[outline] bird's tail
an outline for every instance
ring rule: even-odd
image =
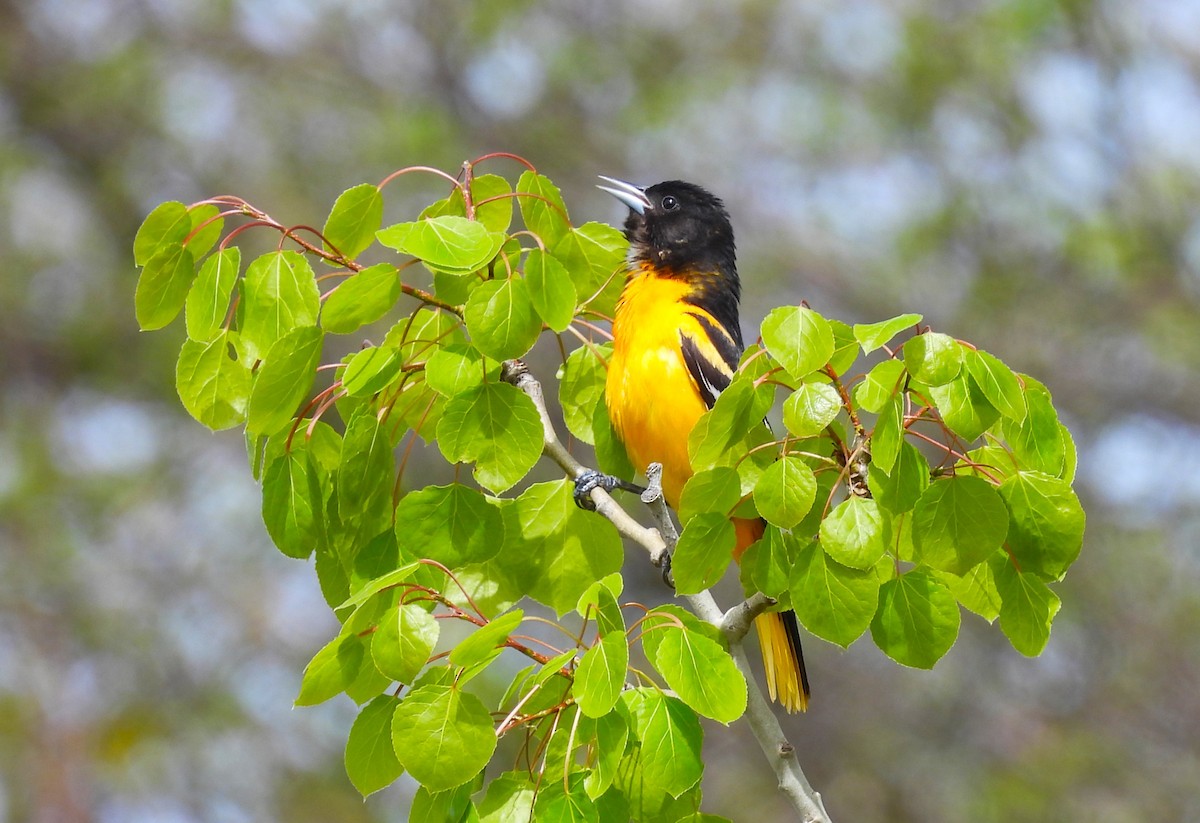
[[[767,612],[756,618],[755,623],[763,659],[768,689],[771,699],[778,702],[790,713],[807,711],[810,692],[803,656],[797,616],[791,610],[783,612]],[[736,519],[734,523],[737,533],[737,545],[733,556],[738,560],[749,545],[762,536],[766,524],[760,520]]]
[[[761,615],[755,619],[766,675],[767,686],[771,699],[777,701],[790,713],[807,711],[810,693],[800,640],[798,624],[795,613],[791,610],[784,612],[769,612]]]

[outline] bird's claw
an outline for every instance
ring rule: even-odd
[[[594,511],[596,506],[591,498],[590,492],[595,488],[601,488],[610,493],[617,489],[622,489],[636,493],[641,493],[644,489],[637,485],[608,474],[592,469],[587,469],[574,479],[575,487],[573,496],[576,505],[585,510]]]

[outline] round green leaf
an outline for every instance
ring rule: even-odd
[[[924,455],[912,443],[902,442],[889,472],[885,472],[872,463],[868,476],[868,486],[874,498],[879,504],[893,513],[898,514],[911,510],[930,483],[930,468]]]
[[[874,569],[859,570],[847,567],[830,558],[817,542],[812,541],[798,553],[792,570],[791,589],[791,602],[800,622],[815,635],[845,648],[865,632],[876,612],[880,582]]]
[[[383,346],[370,346],[355,353],[351,356],[341,376],[343,389],[352,397],[368,397],[381,391],[393,383],[400,376],[402,363],[398,350]]]
[[[915,505],[913,523],[913,538],[917,562],[961,576],[1002,547],[1008,529],[1008,510],[998,491],[986,480],[971,476],[956,476],[937,480],[929,485]]]
[[[962,369],[963,347],[949,335],[933,332],[927,332],[915,336],[906,341],[903,348],[905,364],[911,374],[918,380],[930,386],[944,385],[954,379]]]
[[[1011,513],[1008,537],[1008,544],[1024,573],[1034,572],[1052,579],[1060,578],[1077,558],[1081,548],[1085,525],[1085,514],[1075,493],[1068,482],[1040,472],[1020,472],[1002,482],[999,491]]]
[[[417,258],[432,269],[454,272],[469,272],[481,269],[496,256],[506,239],[504,233],[491,231],[483,223],[455,215],[445,215],[437,217],[393,225],[378,232],[377,237],[383,245]]]
[[[445,486],[431,486],[406,494],[395,509],[395,531],[398,543],[416,557],[436,560],[452,570],[468,563],[487,561],[501,550],[505,534],[504,522],[499,508],[491,503],[478,491],[456,483]]]
[[[185,340],[176,367],[176,388],[181,401],[187,411],[201,423],[213,430],[226,429],[241,423],[245,418],[251,387],[251,373],[244,363],[231,357],[235,333],[224,332],[208,342]]]
[[[402,766],[428,790],[436,792],[454,788],[470,780],[487,765],[496,747],[496,739],[490,712],[477,696],[448,686],[426,685],[414,689],[403,699],[393,714],[392,740],[396,755]]]
[[[1049,639],[1052,621],[1061,607],[1061,600],[1043,581],[1033,574],[1019,572],[1006,559],[995,564],[995,584],[1001,601],[999,613],[1001,629],[1016,651],[1032,658],[1040,655]]]
[[[325,299],[320,316],[322,327],[329,332],[339,334],[350,334],[365,325],[379,320],[395,305],[401,294],[401,283],[396,267],[389,263],[381,263],[362,270],[342,281]]]
[[[390,679],[403,684],[411,684],[427,663],[440,635],[440,626],[438,620],[424,608],[416,604],[407,604],[388,609],[371,636],[371,655],[377,669]]]
[[[169,201],[160,204],[151,211],[139,228],[134,238],[133,253],[135,264],[140,267],[145,265],[163,248],[169,246],[181,246],[192,228],[192,223],[186,205],[177,201]]]
[[[486,380],[490,382],[499,377],[499,364],[489,360],[485,365],[483,356],[471,344],[455,344],[439,348],[428,356],[425,366],[425,378],[429,386],[444,396],[450,397],[479,385]]]
[[[800,379],[821,368],[828,362],[835,349],[834,336],[829,324],[820,314],[808,308],[796,306],[789,306],[773,309],[762,322],[761,331],[764,344],[770,353],[788,372],[793,378]]]
[[[728,724],[742,715],[746,708],[747,696],[746,682],[729,653],[717,642],[701,634],[674,627],[667,627],[663,632],[655,651],[653,663],[673,691],[689,706],[703,716]]]
[[[277,251],[262,255],[249,264],[244,278],[242,292],[242,340],[250,357],[261,360],[277,340],[297,327],[316,326],[320,302],[319,293],[311,267],[304,256],[294,251]]]
[[[464,310],[464,319],[472,341],[481,352],[497,360],[504,360],[522,356],[534,345],[542,329],[542,322],[535,310],[525,282],[519,278],[483,282],[472,291]]]
[[[889,359],[876,364],[866,375],[861,383],[855,388],[854,397],[856,404],[863,409],[872,413],[879,413],[884,407],[903,387],[903,381],[906,371],[903,361],[895,359]]]
[[[947,586],[930,572],[916,569],[881,585],[878,610],[871,624],[872,639],[883,652],[901,665],[930,669],[950,648],[958,636],[961,618],[957,602]]]
[[[836,562],[858,569],[871,569],[886,550],[883,518],[875,500],[855,496],[851,496],[838,505],[820,524],[819,535],[822,547]]]
[[[624,685],[629,662],[629,650],[628,641],[624,634],[619,632],[611,632],[606,634],[584,653],[575,674],[575,696],[580,710],[586,717],[599,718],[609,713],[619,698]]]
[[[479,483],[494,493],[499,493],[509,488],[528,473],[541,455],[543,440],[542,422],[532,400],[517,388],[507,383],[487,383],[457,395],[447,403],[437,427],[438,445],[444,456],[452,462],[475,461],[474,476]]]
[[[195,272],[194,253],[180,244],[169,244],[163,246],[148,260],[139,276],[135,292],[135,312],[139,327],[143,330],[153,330],[163,328],[173,320],[184,306]]]
[[[607,374],[606,363],[612,352],[611,343],[598,346],[581,346],[573,351],[558,371],[557,376],[559,380],[558,396],[565,423],[571,434],[590,445],[595,444],[594,418],[598,408],[604,408],[605,386]]]
[[[922,315],[913,313],[897,316],[881,322],[870,324],[854,324],[853,331],[856,340],[861,344],[863,352],[868,354],[886,343],[898,333],[907,328],[914,326],[922,320]]]
[[[694,514],[704,512],[715,512],[727,514],[736,506],[741,496],[741,487],[738,473],[730,467],[719,466],[693,474],[687,481],[681,493],[678,509],[680,520],[686,524]]]
[[[725,514],[713,512],[696,514],[683,529],[675,549],[672,566],[675,578],[676,590],[678,594],[695,594],[709,587],[722,577],[730,562],[735,543],[735,527]]]
[[[833,386],[826,383],[809,382],[803,384],[787,398],[783,407],[783,421],[788,431],[793,435],[799,437],[808,437],[821,434],[836,418],[842,409],[841,397]]]
[[[817,484],[812,470],[799,458],[783,456],[768,467],[761,475],[754,489],[754,500],[759,513],[769,522],[781,528],[788,529],[798,524],[810,510],[815,499]]]

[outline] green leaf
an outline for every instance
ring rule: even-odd
[[[1010,511],[1008,544],[1023,573],[1035,572],[1051,579],[1060,578],[1075,560],[1080,552],[1085,525],[1085,514],[1074,491],[1066,481],[1040,472],[1020,472],[1004,481],[998,489]]]
[[[198,275],[189,288],[185,304],[185,318],[188,337],[194,340],[203,342],[211,340],[222,332],[229,309],[230,302],[240,269],[240,250],[236,247],[230,247],[217,254],[210,256],[201,267]]]
[[[307,559],[315,548],[321,533],[316,519],[323,516],[325,501],[317,473],[323,471],[308,450],[298,448],[281,454],[268,464],[263,476],[262,514],[268,533],[279,550],[286,556],[298,559]]]
[[[607,343],[599,346],[581,346],[573,351],[557,372],[559,382],[558,395],[565,424],[572,435],[590,445],[595,443],[593,420],[598,407],[604,408],[605,386],[607,372],[606,363],[612,352],[612,345]]]
[[[526,772],[514,771],[501,774],[490,783],[485,797],[478,805],[479,823],[515,823],[533,820],[532,814],[537,793],[537,787]]]
[[[630,731],[623,703],[616,710],[594,720],[585,716],[581,718],[579,734],[581,740],[590,741],[593,759],[592,768],[585,778],[585,790],[591,798],[601,797],[612,785],[619,765],[623,757]]]
[[[392,512],[392,489],[395,472],[393,450],[386,431],[379,423],[374,414],[367,410],[352,418],[346,429],[337,477],[337,511],[344,525],[359,524],[359,533],[371,538],[390,527]]]
[[[695,594],[708,588],[720,579],[729,565],[735,544],[735,527],[726,515],[714,512],[696,514],[684,527],[675,549],[672,565],[677,593],[682,595]]]
[[[803,384],[786,399],[783,408],[783,422],[789,433],[797,437],[809,437],[819,435],[834,421],[842,409],[842,400],[836,389],[828,383],[810,382]]]
[[[611,632],[605,634],[584,653],[575,674],[575,695],[580,711],[588,717],[597,718],[607,715],[620,697],[629,663],[629,648],[627,640],[623,632]]]
[[[499,378],[499,364],[492,360],[484,361],[484,357],[470,344],[455,344],[435,350],[426,360],[425,371],[425,379],[430,387],[448,398],[475,387],[486,381],[491,382]]]
[[[885,473],[878,465],[872,464],[868,476],[868,486],[873,496],[879,504],[893,513],[898,514],[911,510],[929,485],[930,481],[930,468],[923,454],[913,444],[903,441],[900,446],[890,470]]]
[[[364,798],[389,785],[403,774],[403,769],[395,755],[391,739],[392,720],[399,701],[390,695],[380,695],[363,707],[351,727],[346,745],[344,760],[347,774],[354,786]]]
[[[738,473],[730,467],[718,466],[694,473],[686,482],[681,493],[678,510],[680,521],[686,524],[694,515],[705,512],[716,512],[728,515],[741,499],[741,487]]]
[[[664,793],[676,798],[698,783],[703,773],[701,754],[703,731],[695,712],[678,699],[647,689],[625,691],[622,697],[631,714],[635,733],[641,744],[641,788],[648,795]]]
[[[1011,369],[996,357],[982,350],[965,350],[964,355],[964,363],[969,374],[988,401],[1005,416],[1015,421],[1021,421],[1026,415],[1025,399],[1019,380]]]
[[[393,225],[378,232],[377,237],[383,245],[419,259],[431,269],[459,273],[473,272],[482,268],[498,254],[506,239],[503,233],[489,230],[483,223],[455,215],[445,215],[437,217]]]
[[[274,342],[295,328],[316,325],[320,303],[319,293],[311,267],[302,255],[293,251],[276,251],[259,256],[248,266],[243,283],[243,303],[242,339],[250,358],[262,360]]]
[[[1061,607],[1061,600],[1045,583],[1034,574],[1018,572],[1006,558],[998,558],[993,568],[995,583],[1001,602],[999,613],[1001,629],[1015,650],[1028,657],[1035,657],[1041,654],[1048,642],[1052,622]]]
[[[671,627],[665,629],[656,650],[653,662],[672,690],[689,706],[701,715],[726,724],[734,721],[745,712],[747,697],[746,682],[727,650],[711,638],[683,629]]]
[[[467,667],[493,657],[506,642],[510,634],[518,628],[524,618],[523,610],[516,609],[493,619],[460,642],[451,652],[449,658],[453,665]]]
[[[372,636],[371,643],[371,655],[376,667],[387,677],[399,683],[411,684],[425,666],[439,638],[440,628],[438,620],[424,608],[417,604],[405,604],[387,610]]]
[[[442,791],[456,787],[470,780],[487,765],[496,747],[496,739],[490,714],[480,699],[474,695],[448,686],[426,685],[414,689],[405,697],[393,715],[392,738],[396,754],[402,766],[419,782],[430,791]]]
[[[317,327],[307,326],[291,330],[272,345],[256,375],[251,389],[247,414],[247,432],[251,435],[268,435],[274,433],[290,423],[298,406],[308,395],[313,383],[322,353],[323,333]]]
[[[193,254],[194,258],[198,259],[207,253],[220,237],[223,231],[224,222],[223,218],[217,218],[221,210],[217,205],[209,203],[192,207],[188,211],[190,238],[186,240],[186,245]],[[200,226],[207,222],[206,226]]]
[[[911,313],[897,316],[884,321],[870,324],[855,324],[853,328],[854,336],[861,346],[864,353],[868,354],[884,345],[900,332],[919,323],[924,318],[919,314]]]
[[[692,467],[697,471],[708,469],[727,461],[730,448],[742,439],[761,419],[761,415],[756,415],[754,389],[750,381],[734,380],[727,389],[722,392],[711,409],[702,416],[689,435],[688,449]]]
[[[963,347],[949,335],[933,332],[926,332],[914,336],[905,342],[903,349],[905,365],[910,373],[918,380],[930,386],[939,386],[948,383],[959,375],[962,368],[963,354]]]
[[[531,171],[525,171],[518,180],[516,191],[521,195],[517,199],[523,220],[527,228],[541,239],[544,245],[550,247],[568,232],[570,225],[566,207],[559,190],[550,179]]]
[[[594,446],[598,468],[603,472],[627,480],[632,480],[636,473],[623,444],[617,436],[610,419],[606,406],[602,401],[595,405],[592,415],[592,430],[594,434]]]
[[[370,581],[354,592],[353,596],[350,597],[336,606],[337,611],[359,606],[379,592],[391,587],[397,586],[409,580],[421,566],[415,562],[411,562],[379,576]]]
[[[871,624],[872,638],[883,652],[901,665],[929,669],[950,649],[957,637],[961,619],[957,603],[949,588],[930,572],[915,569],[883,584],[879,592],[879,608]]]
[[[468,563],[487,561],[496,555],[504,544],[505,528],[501,511],[478,491],[456,483],[445,486],[432,486],[404,495],[395,511],[395,532],[399,544],[410,549],[413,556],[435,560],[454,570]]]
[[[593,802],[584,789],[584,774],[576,772],[569,775],[566,787],[563,780],[548,781],[538,793],[534,806],[534,816],[529,819],[547,823],[602,823],[601,815],[597,804]]]
[[[135,314],[141,330],[154,330],[162,328],[169,324],[184,306],[195,272],[194,254],[182,245],[163,245],[156,254],[147,261],[139,277],[135,292]]]
[[[478,787],[478,780],[469,781],[451,790],[434,792],[422,785],[418,785],[405,823],[479,823],[473,815],[474,809],[471,797]]]
[[[523,589],[529,596],[562,614],[574,609],[583,593],[596,581],[620,569],[623,557],[620,537],[609,521],[577,508],[573,498],[573,483],[565,480],[533,484],[516,500],[513,511],[514,525],[509,528],[503,551],[496,561],[522,581]]]
[[[839,376],[844,375],[857,361],[859,354],[859,345],[854,336],[852,328],[848,324],[836,319],[826,318],[834,335],[835,345],[834,351],[829,360],[828,366]]]
[[[804,307],[789,306],[773,309],[762,322],[761,331],[764,344],[768,350],[793,378],[800,379],[821,368],[828,362],[835,349],[835,340],[829,324],[819,313]]]
[[[516,387],[506,383],[488,383],[457,395],[448,402],[437,427],[438,446],[446,458],[452,462],[475,461],[474,477],[484,487],[495,493],[505,491],[526,475],[541,455],[543,443],[542,423],[532,400]]]
[[[903,424],[903,396],[898,394],[885,404],[880,413],[870,438],[871,466],[885,472],[891,472],[904,441],[905,430]]]
[[[395,266],[389,263],[381,263],[366,268],[343,280],[325,299],[320,318],[322,327],[330,333],[349,334],[368,324],[378,320],[394,307],[401,294],[401,281]]]
[[[913,521],[913,538],[917,561],[936,569],[962,575],[1000,549],[1008,532],[1008,509],[997,490],[986,481],[971,475],[939,479],[931,484],[916,503]]]
[[[383,390],[393,383],[400,376],[402,363],[398,351],[390,347],[380,346],[372,346],[354,353],[350,358],[342,374],[342,386],[350,397],[369,397]]]
[[[375,185],[364,183],[346,190],[337,198],[323,229],[326,251],[339,251],[344,258],[353,259],[371,245],[381,224],[384,204],[382,194]]]
[[[1002,422],[1002,431],[1021,467],[1038,471],[1057,477],[1062,474],[1066,453],[1063,431],[1048,391],[1033,380],[1028,378],[1024,396],[1027,406],[1027,414],[1021,421],[1006,419]]]
[[[740,575],[747,593],[758,591],[776,599],[787,598],[791,572],[796,563],[800,543],[795,532],[785,532],[773,526],[767,526],[763,536],[746,549],[739,561]]]
[[[187,208],[182,202],[168,201],[156,206],[145,219],[135,235],[133,247],[133,253],[135,264],[140,267],[147,265],[150,260],[165,247],[182,245],[192,228],[192,223]]]
[[[985,562],[977,565],[964,575],[959,576],[943,572],[936,574],[949,588],[961,605],[990,622],[994,621],[999,616],[1000,600],[990,562]]]
[[[862,635],[870,624],[877,607],[880,583],[874,568],[862,570],[847,567],[830,558],[817,542],[813,541],[799,551],[793,570],[791,584],[791,602],[800,622],[815,635],[845,648]]]
[[[315,705],[326,701],[344,691],[357,677],[364,658],[363,639],[351,634],[336,636],[314,656],[304,670],[299,693],[295,701],[296,706]]]
[[[566,268],[575,286],[577,301],[589,301],[588,306],[595,311],[607,316],[612,314],[623,283],[619,273],[623,268],[625,254],[628,244],[621,231],[604,223],[589,222],[577,228],[570,229],[551,246],[551,252]]]
[[[838,505],[821,523],[819,531],[821,545],[833,559],[844,565],[863,570],[872,568],[887,549],[883,519],[875,500],[855,496],[851,496]]]
[[[812,470],[799,458],[784,456],[773,463],[764,471],[754,489],[754,501],[759,512],[768,522],[787,530],[798,524],[811,509],[815,499],[817,484]]]
[[[541,319],[555,332],[564,332],[573,320],[577,298],[576,289],[566,268],[554,257],[537,249],[529,251],[523,271],[533,305]]]
[[[973,381],[963,375],[943,385],[928,387],[930,397],[946,424],[953,432],[969,442],[978,438],[999,419],[1000,414]]]
[[[497,360],[506,360],[522,356],[533,346],[541,332],[542,324],[531,300],[525,282],[519,278],[492,280],[482,283],[472,291],[464,310],[464,319],[472,341],[482,353]]]
[[[878,414],[884,407],[903,387],[904,378],[907,373],[903,361],[895,359],[889,359],[876,364],[866,375],[862,382],[855,388],[854,398],[857,405],[867,411]]]
[[[213,430],[227,429],[240,423],[245,419],[251,384],[251,373],[244,363],[230,357],[236,333],[224,332],[208,342],[185,340],[176,367],[176,388],[183,406],[198,421]]]

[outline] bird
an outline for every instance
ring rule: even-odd
[[[626,261],[626,279],[612,324],[613,346],[606,377],[605,399],[611,424],[636,469],[643,474],[651,462],[661,463],[663,498],[677,510],[682,490],[692,473],[687,442],[694,425],[730,384],[744,347],[739,318],[741,286],[737,270],[735,241],[730,217],[721,199],[697,184],[673,179],[644,187],[603,175],[600,187],[630,209],[623,228],[629,245]],[[790,713],[807,710],[810,695],[797,618],[793,610],[762,613],[755,621],[770,695]],[[734,560],[765,533],[762,519],[733,518],[736,538]],[[584,488],[599,481],[610,489],[628,484],[599,475],[580,479]]]

